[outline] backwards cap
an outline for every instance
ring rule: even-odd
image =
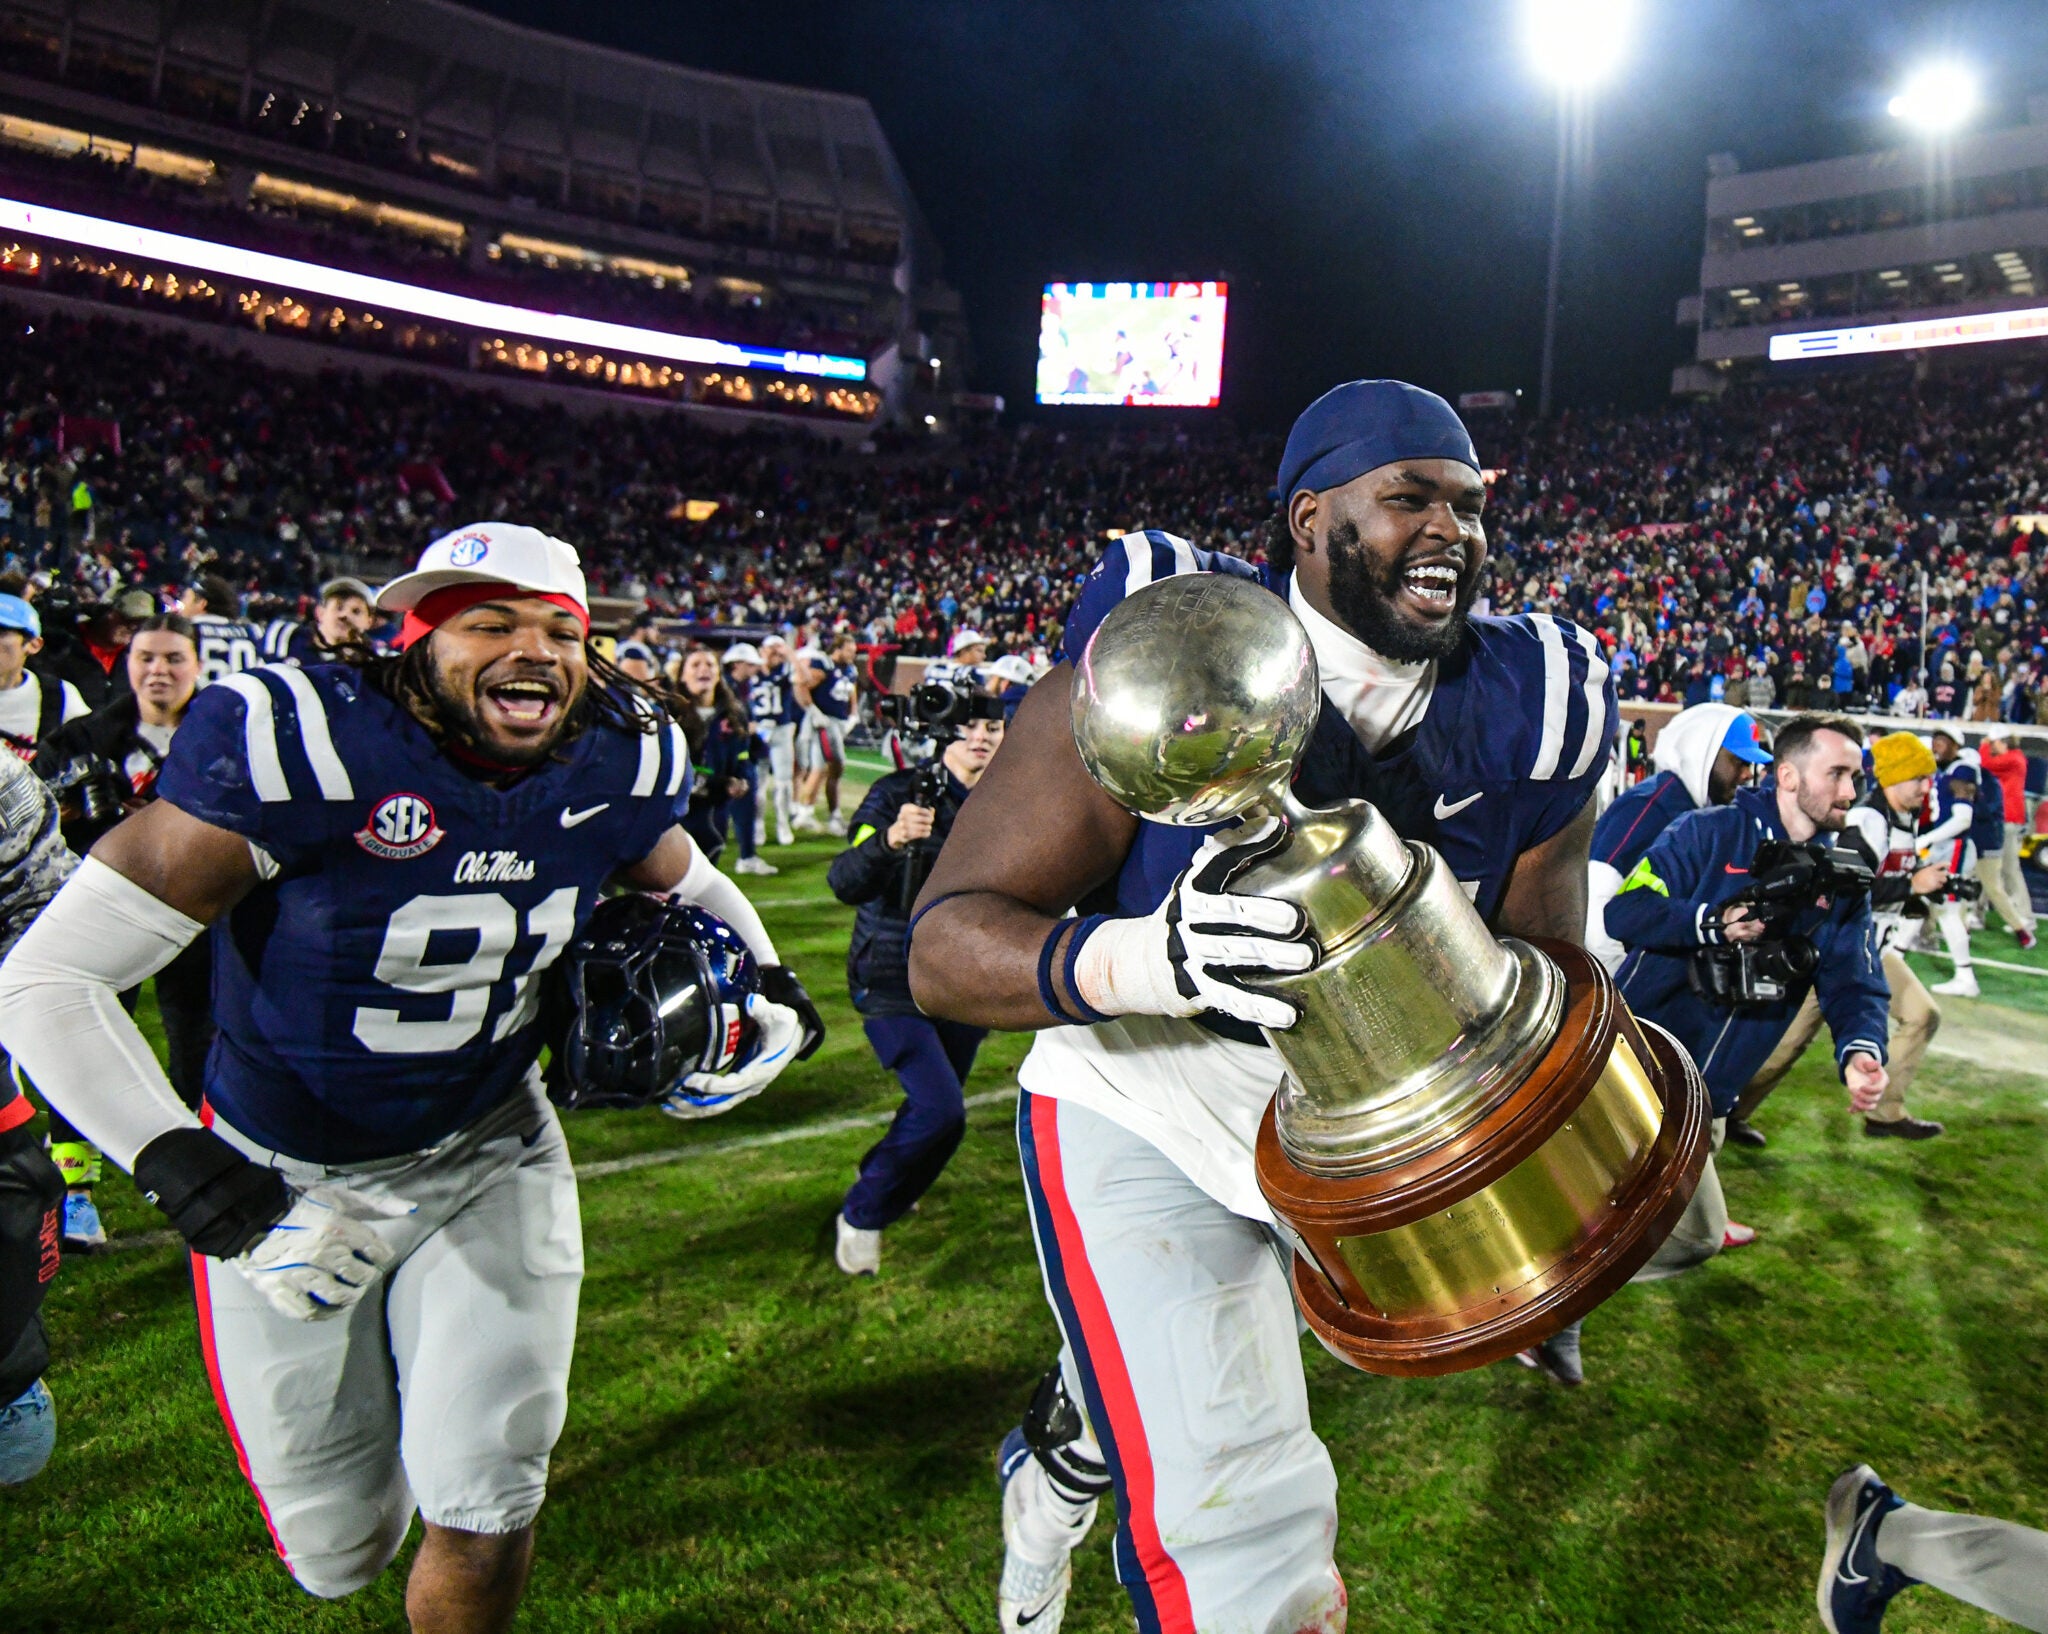
[[[1443,458],[1458,461],[1478,472],[1482,469],[1471,436],[1449,403],[1435,394],[1401,381],[1380,379],[1350,381],[1323,394],[1299,416],[1288,436],[1279,469],[1278,486],[1283,507],[1301,490],[1320,492],[1339,487],[1376,468],[1404,459]]]

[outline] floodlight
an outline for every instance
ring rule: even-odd
[[[1979,95],[1976,77],[1968,69],[1957,63],[1935,63],[1915,71],[1886,106],[1889,114],[1932,134],[1951,131],[1963,124],[1978,108]]]
[[[1632,0],[1524,0],[1524,25],[1532,60],[1539,74],[1564,88],[1586,88],[1612,75],[1623,59],[1635,8]]]

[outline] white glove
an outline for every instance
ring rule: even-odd
[[[1103,1015],[1142,1014],[1189,1018],[1209,1011],[1273,1029],[1287,1029],[1299,1018],[1297,1009],[1288,999],[1247,989],[1241,978],[1262,973],[1297,973],[1311,969],[1320,955],[1298,906],[1278,899],[1228,893],[1227,883],[1284,844],[1287,836],[1277,817],[1210,836],[1152,914],[1144,918],[1116,918],[1099,925],[1085,940],[1073,969],[1079,997]]]
[[[398,1255],[367,1222],[380,1218],[399,1218],[414,1212],[417,1205],[360,1195],[340,1187],[317,1185],[296,1194],[289,1212],[261,1239],[229,1262],[282,1314],[302,1322],[331,1318],[358,1302]]]
[[[755,994],[748,996],[745,1007],[760,1029],[760,1045],[751,1059],[743,1065],[725,1073],[695,1072],[685,1076],[681,1085],[659,1103],[665,1114],[685,1121],[715,1116],[758,1094],[794,1060],[806,1034],[803,1020],[796,1010]]]

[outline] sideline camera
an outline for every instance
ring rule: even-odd
[[[905,753],[918,762],[905,804],[936,809],[945,792],[947,775],[942,759],[944,748],[958,738],[963,728],[974,720],[1001,721],[1006,717],[1003,700],[981,691],[967,675],[952,683],[921,683],[902,696],[883,697],[876,705],[879,717],[897,728],[903,740]],[[940,842],[930,837],[906,844],[896,884],[894,906],[901,917],[908,918],[937,857]]]
[[[1789,924],[1800,915],[1838,900],[1867,894],[1873,881],[1870,869],[1857,856],[1815,841],[1796,843],[1768,838],[1760,844],[1750,866],[1751,884],[1713,910],[1718,918],[1740,905],[1766,927],[1758,941],[1707,946],[1695,951],[1688,972],[1691,989],[1708,1003],[1733,1007],[1773,1005],[1787,1000],[1796,984],[1810,980],[1818,966],[1818,950],[1809,938],[1789,933]]]

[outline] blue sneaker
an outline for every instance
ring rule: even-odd
[[[64,1198],[62,1252],[78,1254],[95,1254],[108,1248],[108,1236],[89,1192],[69,1192]]]
[[[56,1422],[52,1397],[39,1379],[14,1401],[0,1406],[0,1487],[24,1484],[42,1471],[52,1454],[56,1438]]]
[[[1874,1545],[1884,1515],[1904,1504],[1868,1465],[1860,1465],[1844,1473],[1832,1486],[1825,1507],[1826,1546],[1816,1595],[1820,1619],[1828,1634],[1880,1634],[1886,1606],[1897,1593],[1919,1582],[1879,1559]]]

